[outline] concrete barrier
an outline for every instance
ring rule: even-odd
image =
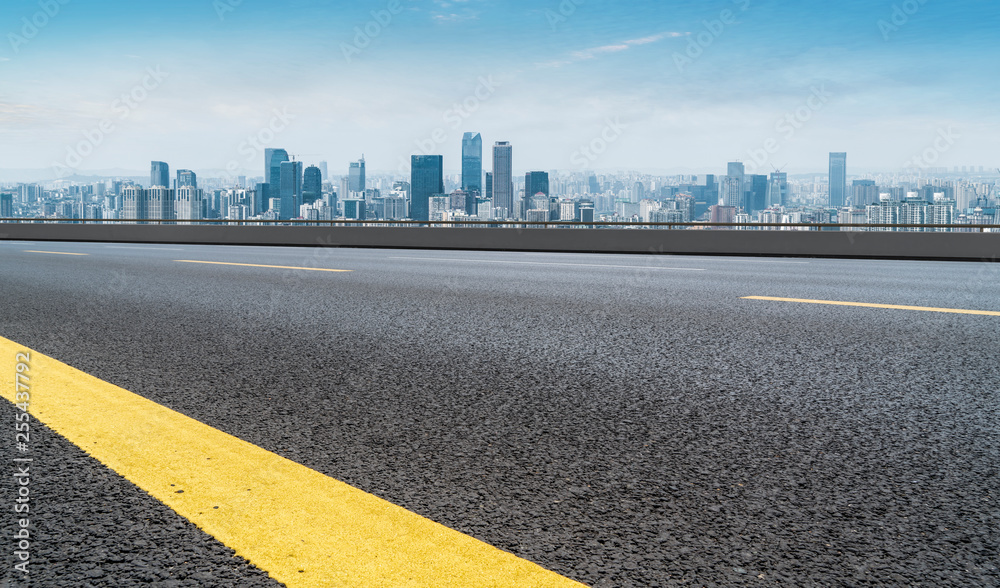
[[[1000,233],[785,231],[604,229],[579,228],[559,229],[378,227],[143,225],[0,223],[0,239],[7,240],[288,246],[568,252],[698,255],[765,256],[1000,261]]]

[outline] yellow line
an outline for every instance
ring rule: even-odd
[[[30,412],[38,419],[103,463],[289,587],[509,587],[580,588],[580,584],[218,430],[43,355],[30,350]],[[16,353],[28,350],[0,336],[0,395],[14,402]]]
[[[749,296],[742,299],[814,304],[890,309],[946,313],[994,316],[1000,316],[1000,312],[994,311],[986,311],[942,308],[896,305],[850,302],[803,299],[768,297],[758,296]]]
[[[175,260],[176,262],[189,263],[208,264],[234,266],[256,267],[265,268],[300,270],[313,271],[340,272],[350,272],[354,270],[316,268],[285,266],[236,263],[188,260]]]
[[[23,252],[36,253],[54,254],[63,255],[86,256],[90,254],[80,253],[64,252],[50,251],[30,250],[26,250]]]

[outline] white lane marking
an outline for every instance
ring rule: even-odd
[[[391,257],[388,259],[435,261],[453,261],[479,263],[498,263],[555,266],[586,267],[594,267],[624,269],[642,269],[661,270],[684,271],[707,271],[706,269],[698,268],[661,267],[651,266],[612,265],[602,264],[582,264],[566,263],[536,262],[501,260],[485,260],[462,258],[415,257]]]

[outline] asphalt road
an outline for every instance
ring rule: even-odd
[[[1000,317],[748,300],[747,295],[1000,311],[1000,265],[968,263],[127,245],[1,242],[0,252],[0,335],[380,497],[591,586],[1000,586]],[[33,586],[206,585],[276,585],[224,547],[54,434],[44,435],[44,484]],[[179,260],[348,269],[349,273],[187,263]],[[2,478],[0,496],[11,496],[11,482]],[[81,257],[28,251],[87,253]]]

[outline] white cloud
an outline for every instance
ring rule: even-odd
[[[688,36],[689,32],[675,32],[671,31],[625,41],[618,43],[595,47],[572,52],[568,58],[537,63],[536,67],[540,69],[557,68],[577,62],[594,59],[602,55],[626,51],[632,47],[650,44],[666,39]]]

